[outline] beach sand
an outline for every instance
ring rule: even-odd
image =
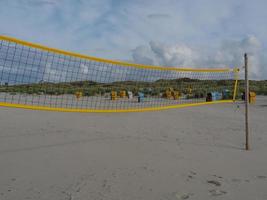
[[[141,200],[218,199],[267,200],[267,97],[258,97],[257,105],[250,105],[251,135],[251,151],[244,151],[245,136],[244,127],[244,105],[240,103],[232,104],[221,104],[153,112],[104,114],[88,113],[66,113],[28,110],[0,107],[0,200],[20,200],[24,199],[43,200]]]

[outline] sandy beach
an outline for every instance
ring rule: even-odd
[[[39,200],[176,200],[183,199],[196,200],[218,199],[267,200],[267,161],[266,157],[267,149],[267,97],[258,97],[256,104],[250,106],[251,134],[251,151],[244,151],[244,107],[243,103],[212,105],[152,112],[134,113],[101,114],[87,113],[66,113],[28,110],[0,107],[0,200],[22,200],[26,199]]]

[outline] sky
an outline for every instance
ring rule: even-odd
[[[207,68],[232,67],[243,67],[243,55],[246,51],[249,56],[250,75],[252,79],[267,79],[267,27],[266,23],[267,15],[267,0],[159,0],[0,0],[0,34],[42,44],[48,46],[76,52],[88,55],[110,59],[126,61],[145,64],[178,67]]]

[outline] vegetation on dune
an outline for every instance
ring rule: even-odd
[[[251,80],[249,83],[250,87],[250,91],[252,91],[256,93],[258,95],[267,95],[267,80],[261,80],[255,81],[257,80]],[[245,91],[245,83],[242,79],[240,82],[239,80],[239,90],[241,93]]]
[[[192,94],[192,96],[201,96],[205,95],[209,92],[213,92],[216,91],[221,92],[225,89],[230,90],[230,94],[234,93],[233,92],[234,80],[203,80],[184,78],[179,79],[167,80],[158,80],[154,82],[143,82],[127,81],[108,83],[99,83],[91,81],[82,81],[63,83],[45,83],[47,82],[30,84],[12,85],[4,85],[0,86],[0,92],[7,92],[13,94],[19,93],[40,95],[41,94],[57,95],[68,94],[75,94],[75,92],[79,91],[83,93],[83,96],[93,96],[102,95],[115,91],[119,92],[120,90],[132,91],[135,96],[139,92],[143,92],[147,96],[159,96],[163,93],[169,88],[173,88],[174,90],[184,94]],[[259,95],[267,95],[267,80],[265,81],[250,81],[250,85],[251,91],[255,92]],[[239,85],[238,96],[244,91],[244,81],[240,81]]]

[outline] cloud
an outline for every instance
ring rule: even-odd
[[[199,56],[198,57],[198,52],[192,48],[188,46],[183,44],[179,45],[165,45],[161,43],[157,42],[151,41],[148,46],[139,46],[132,51],[133,60],[138,63],[148,64],[150,65],[171,66],[190,66],[195,65]]]
[[[143,45],[137,47],[132,51],[132,55],[134,62],[145,64],[156,65],[165,66],[184,67],[186,66],[197,67],[197,63],[201,60],[198,59],[201,59],[198,51],[195,49],[187,45],[183,44],[172,45],[168,45],[161,43],[153,41],[151,41],[148,46]]]
[[[47,62],[45,66],[42,80],[44,82],[67,82],[66,78],[67,76],[67,75],[66,71],[65,71],[58,69],[57,69],[52,66],[52,63],[48,62]]]
[[[89,70],[89,67],[84,64],[81,64],[80,66],[80,70],[82,74],[88,74]]]
[[[244,53],[248,53],[250,65],[249,66],[249,70],[252,78],[258,79],[263,78],[265,68],[262,58],[263,60],[262,50],[262,46],[259,40],[254,36],[247,36],[247,37],[241,40],[235,41],[231,40],[225,41],[222,44],[221,48],[217,53],[215,57],[215,61],[221,66],[223,62],[229,66],[243,66],[244,60],[243,55]]]
[[[242,68],[244,61],[243,57],[244,53],[248,53],[249,57],[250,65],[250,72],[251,78],[256,79],[260,79],[266,77],[265,61],[266,59],[262,53],[262,45],[258,39],[254,36],[248,36],[240,40],[226,40],[222,41],[220,47],[214,50],[206,51],[201,50],[203,47],[192,46],[183,44],[168,45],[152,41],[146,46],[142,45],[135,48],[132,52],[132,57],[135,62],[144,64],[155,65],[167,66],[182,67],[205,68],[210,68],[237,67]]]
[[[143,45],[141,46],[139,46],[135,48],[132,52],[132,54],[134,62],[140,63],[142,64],[153,65],[157,63],[156,60],[155,55],[152,51],[150,47]]]
[[[38,6],[42,6],[53,5],[57,5],[55,4],[59,1],[53,0],[38,0],[40,1],[36,0],[22,0],[22,1],[25,5]]]
[[[169,14],[153,13],[155,14],[151,14],[147,15],[147,18],[152,19],[167,19],[171,17]]]

